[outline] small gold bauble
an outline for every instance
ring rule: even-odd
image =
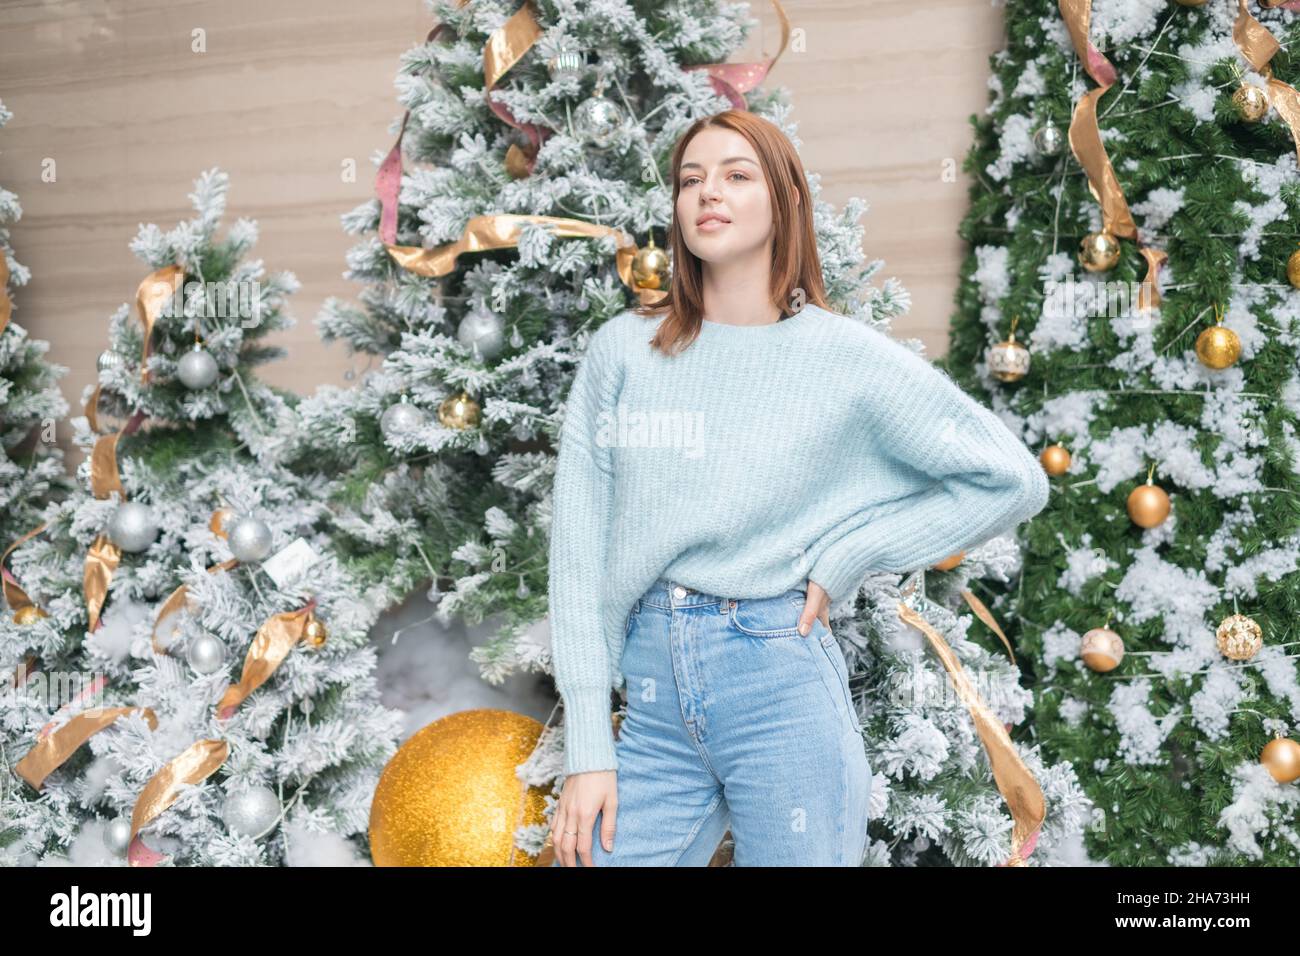
[[[1170,511],[1170,499],[1163,489],[1148,480],[1147,484],[1137,486],[1129,494],[1126,505],[1129,516],[1134,523],[1144,528],[1152,528],[1161,524],[1167,517]]]
[[[637,250],[632,261],[631,270],[634,287],[640,289],[658,290],[666,288],[669,281],[669,264],[666,252],[656,247],[652,236],[647,246]]]
[[[1027,374],[1030,364],[1030,352],[1012,337],[989,347],[986,354],[986,361],[991,374],[1001,382],[1011,382],[1019,380]]]
[[[1265,745],[1260,756],[1260,762],[1267,768],[1274,779],[1281,783],[1293,782],[1300,778],[1300,742],[1279,735]]]
[[[1120,243],[1110,232],[1101,231],[1087,234],[1079,245],[1078,259],[1085,269],[1091,272],[1098,272],[1110,269],[1118,262],[1120,255]]]
[[[1092,628],[1083,635],[1080,650],[1080,656],[1088,667],[1097,672],[1107,672],[1118,666],[1124,655],[1124,646],[1121,637],[1114,631],[1106,627]]]
[[[1232,101],[1241,119],[1247,122],[1258,122],[1268,113],[1269,103],[1265,90],[1249,84],[1242,84],[1233,94]]]
[[[1071,456],[1068,450],[1059,444],[1054,444],[1044,449],[1040,454],[1040,462],[1048,475],[1054,477],[1059,476],[1066,473],[1071,463]]]
[[[304,630],[304,639],[310,646],[319,647],[323,645],[327,638],[327,630],[324,624],[318,619],[313,616],[308,620]]]
[[[14,613],[13,621],[18,625],[27,625],[41,618],[47,618],[49,615],[45,610],[35,605],[30,604],[19,607]]]
[[[1300,249],[1298,249],[1288,257],[1286,274],[1288,281],[1293,287],[1300,288]]]
[[[1203,330],[1197,338],[1195,348],[1198,359],[1206,366],[1215,370],[1227,368],[1236,362],[1240,355],[1241,349],[1240,339],[1234,331],[1219,323]]]
[[[943,559],[932,566],[935,571],[948,571],[958,566],[962,561],[964,557],[964,552],[960,551]]]
[[[1227,658],[1240,661],[1249,660],[1258,652],[1262,645],[1262,631],[1257,622],[1245,615],[1235,614],[1225,617],[1216,630],[1216,640],[1219,651]]]
[[[444,427],[459,429],[467,429],[478,424],[480,417],[480,409],[478,403],[463,391],[445,399],[438,407],[438,418]]]
[[[485,866],[534,867],[539,861],[514,844],[516,827],[545,824],[545,794],[540,787],[522,784],[515,769],[532,755],[544,726],[531,717],[499,709],[474,709],[450,714],[424,727],[404,741],[383,769],[373,794],[368,831],[372,860],[376,866]]]

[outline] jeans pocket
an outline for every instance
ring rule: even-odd
[[[798,630],[799,611],[785,595],[769,598],[747,598],[732,600],[729,614],[729,623],[738,631],[749,636],[767,639],[800,638],[805,637]]]

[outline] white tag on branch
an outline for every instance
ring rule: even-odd
[[[299,576],[322,558],[304,538],[298,536],[288,545],[262,562],[260,567],[268,573],[278,586],[283,587],[291,580]]]

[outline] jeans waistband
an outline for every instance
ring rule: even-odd
[[[731,601],[740,599],[703,592],[668,578],[659,578],[639,599],[641,603],[668,609],[693,606],[707,606],[728,605]],[[798,587],[783,593],[806,593],[804,588]],[[782,597],[782,593],[770,597]]]

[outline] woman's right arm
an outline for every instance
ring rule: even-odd
[[[601,435],[602,413],[615,402],[620,374],[610,342],[612,329],[603,326],[593,334],[578,367],[565,407],[553,487],[549,571],[549,604],[553,674],[564,704],[565,775],[616,768],[610,704],[611,684],[601,602],[601,579],[605,569],[613,495],[613,474],[610,448]]]

